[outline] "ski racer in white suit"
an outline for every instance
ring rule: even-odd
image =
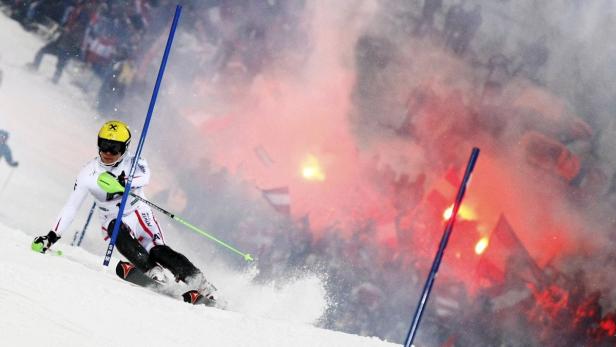
[[[128,125],[119,121],[109,121],[104,124],[98,134],[99,156],[88,162],[81,170],[74,185],[74,189],[48,235],[35,238],[34,242],[43,253],[53,245],[70,225],[89,192],[97,202],[103,236],[107,240],[111,237],[123,193],[107,193],[97,183],[99,175],[106,172],[111,173],[123,187],[135,157],[128,152],[131,136]],[[171,271],[177,279],[185,282],[190,289],[194,289],[212,299],[215,288],[207,281],[201,271],[197,268],[183,255],[175,251],[165,244],[163,233],[149,206],[135,197],[129,197],[126,203],[119,232],[116,241],[116,247],[127,260],[150,277],[160,282],[167,281],[161,266]],[[139,159],[132,181],[131,192],[145,199],[143,188],[150,182],[150,172],[147,162],[143,159]]]

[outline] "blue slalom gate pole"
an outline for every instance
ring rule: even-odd
[[[141,135],[135,155],[135,159],[132,164],[125,186],[125,190],[123,194],[118,213],[112,234],[104,260],[103,265],[108,266],[114,249],[118,234],[124,209],[130,192],[133,178],[141,153],[145,140],[155,105],[158,93],[162,80],[174,37],[181,13],[182,9],[181,5],[177,5],[163,56],[162,61],[157,77],[147,114]]]
[[[409,330],[404,345],[406,347],[410,347],[417,333],[421,318],[429,297],[433,285],[449,239],[452,232],[456,217],[465,193],[469,181],[477,160],[480,150],[475,147],[472,151],[463,179],[458,191],[451,216],[447,223],[444,233],[427,279],[425,283],[421,297],[417,307]]]

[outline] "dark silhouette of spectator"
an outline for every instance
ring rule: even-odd
[[[522,52],[520,63],[513,73],[514,75],[522,73],[528,78],[534,81],[538,79],[537,75],[542,67],[545,66],[549,58],[550,52],[547,46],[547,37],[544,35],[538,39],[525,47]]]
[[[156,1],[139,0],[135,0],[131,6],[126,6],[128,11],[127,15],[130,22],[135,29],[141,31],[146,30],[149,25],[151,20],[150,16],[152,9],[151,3]]]
[[[599,302],[601,294],[598,290],[588,295],[586,299],[581,302],[575,313],[575,318],[573,324],[575,328],[574,329],[586,336],[590,335],[596,324],[601,320],[602,314],[602,308]]]
[[[29,30],[35,30],[36,28],[35,23],[47,24],[50,20],[60,24],[61,22],[66,8],[71,5],[72,1],[68,0],[59,1],[39,0],[31,1],[27,4],[22,23],[24,27]]]
[[[464,0],[449,7],[445,17],[444,29],[445,43],[446,47],[454,48],[459,36],[461,35],[461,28],[463,25],[464,20],[465,12],[463,7],[465,2]]]
[[[119,39],[118,36],[120,28],[116,26],[117,22],[112,18],[110,7],[105,3],[101,3],[98,7],[96,12],[92,15],[84,36],[83,47],[85,56],[84,60],[91,66],[93,71],[101,78],[105,78],[112,61],[113,56],[116,52],[117,43]]]
[[[425,0],[423,6],[422,11],[422,15],[415,28],[414,33],[417,35],[421,35],[427,30],[431,30],[434,26],[434,17],[436,13],[442,8],[442,0]]]
[[[96,52],[93,48],[87,55],[86,62],[92,65],[93,69],[102,80],[96,103],[99,111],[104,114],[116,112],[128,89],[133,83],[137,70],[136,53],[139,48],[149,22],[148,14],[151,9],[149,4],[143,4],[143,1],[137,1],[131,7],[127,4],[114,4],[110,9],[102,7],[101,22],[91,29],[92,48],[99,46],[105,49]]]
[[[26,0],[13,0],[8,2],[11,10],[10,15],[10,17],[21,23],[25,20],[29,7],[30,1]]]
[[[461,20],[456,23],[460,25],[457,29],[458,34],[453,43],[453,49],[456,54],[463,55],[466,51],[469,45],[482,23],[481,9],[481,5],[475,5],[472,11],[463,11],[459,14]]]
[[[13,160],[12,153],[10,148],[7,143],[8,137],[9,137],[9,133],[8,132],[4,130],[0,130],[0,160],[3,156],[4,157],[8,165],[12,167],[16,167],[18,166],[18,162]]]
[[[136,70],[134,60],[127,58],[119,61],[114,64],[106,75],[99,90],[97,104],[98,102],[98,110],[105,115],[116,112],[125,95],[127,89],[133,81]]]
[[[509,65],[511,64],[511,60],[503,54],[495,54],[489,58],[486,67],[488,71],[479,97],[479,103],[481,104],[485,103],[490,104],[491,100],[501,95],[504,88],[511,77],[511,74],[509,70]]]
[[[36,54],[32,63],[27,66],[34,70],[38,70],[41,63],[42,59],[45,54],[51,54],[57,56],[56,70],[52,79],[53,83],[57,83],[61,76],[66,65],[71,58],[77,58],[81,56],[81,47],[86,29],[88,25],[93,8],[93,3],[84,3],[83,0],[72,9],[68,17],[66,24],[61,28],[61,32],[59,36],[41,48]]]

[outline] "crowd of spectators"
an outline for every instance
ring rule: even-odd
[[[26,66],[37,71],[46,54],[57,57],[56,69],[51,82],[58,83],[68,63],[72,61],[82,65],[93,73],[100,86],[94,102],[101,114],[106,115],[117,111],[126,93],[142,94],[144,85],[153,74],[156,54],[161,50],[161,39],[165,37],[176,2],[168,0],[61,0],[1,0],[0,4],[10,16],[21,23],[23,27],[42,36],[46,42]],[[273,61],[286,51],[295,50],[294,35],[301,35],[301,23],[297,18],[305,6],[303,1],[186,0],[181,2],[184,7],[181,30],[196,39],[191,64],[183,71],[189,77],[187,83],[216,80],[233,70],[241,75],[240,84],[250,80],[263,69],[266,60]],[[91,88],[92,80],[75,82],[87,89]],[[202,47],[211,47],[208,52]]]
[[[369,336],[377,336],[399,344],[404,338],[443,224],[441,207],[434,207],[423,191],[427,188],[421,175],[413,180],[401,175],[395,175],[391,168],[375,159],[370,169],[385,199],[389,198],[396,207],[396,223],[397,239],[390,244],[377,243],[378,222],[369,218],[358,218],[354,227],[347,229],[335,225],[319,231],[311,225],[309,215],[296,219],[280,216],[256,194],[253,201],[245,201],[254,189],[248,182],[240,182],[227,171],[214,169],[205,161],[192,170],[203,177],[213,185],[184,187],[190,202],[182,214],[212,227],[243,249],[253,249],[259,271],[256,280],[266,283],[290,280],[308,271],[323,274],[332,307],[320,324],[326,328]],[[417,344],[429,346],[560,346],[567,345],[612,346],[616,338],[616,315],[599,292],[585,286],[593,280],[583,271],[566,272],[550,265],[541,268],[537,278],[528,277],[525,261],[513,258],[503,270],[504,279],[487,276],[488,283],[473,289],[446,269],[442,270],[423,321]],[[403,198],[414,202],[423,217],[417,220],[410,206],[396,203]],[[455,230],[460,235],[470,232],[476,225],[460,222]],[[216,206],[236,211],[241,210],[242,216],[220,212]],[[585,259],[615,265],[616,257],[612,259]],[[210,216],[205,220],[200,206],[210,206]],[[451,268],[456,259],[450,256],[445,262],[444,268]],[[229,256],[229,263],[239,262],[235,257]],[[455,252],[455,240],[448,251]],[[465,270],[474,273],[479,267]],[[269,215],[259,208],[271,210]],[[420,240],[429,235],[433,238]]]
[[[351,231],[334,226],[327,230],[312,230],[309,222],[288,226],[285,233],[271,239],[261,254],[262,265],[269,270],[264,274],[292,272],[296,263],[328,273],[336,306],[324,324],[328,327],[365,335],[376,335],[398,343],[403,338],[434,250],[420,245],[437,244],[438,238],[420,241],[442,228],[442,209],[434,207],[425,176],[445,176],[449,164],[461,169],[467,154],[460,155],[455,149],[470,138],[487,138],[507,156],[514,148],[525,164],[548,177],[549,184],[565,191],[570,202],[579,206],[598,201],[609,209],[610,183],[609,174],[595,153],[597,131],[590,125],[588,114],[575,115],[575,100],[561,101],[542,76],[550,60],[549,40],[545,34],[529,39],[511,59],[498,51],[489,52],[485,64],[472,46],[482,25],[482,7],[475,1],[445,2],[426,0],[411,18],[410,32],[414,40],[429,40],[433,45],[428,48],[442,47],[440,54],[447,55],[473,74],[473,87],[467,90],[422,83],[410,86],[405,119],[396,127],[386,124],[389,136],[396,135],[419,144],[433,159],[426,173],[410,179],[377,160],[362,173],[373,176],[384,197],[396,211],[394,222],[397,238],[393,246],[375,242],[379,221],[359,218]],[[614,344],[616,330],[610,293],[586,289],[585,283],[593,282],[586,276],[553,267],[542,268],[541,280],[533,282],[523,275],[519,259],[512,259],[510,267],[504,269],[506,281],[492,284],[477,293],[451,278],[441,277],[419,337],[419,345],[481,346],[557,346],[568,345],[609,346]],[[368,30],[356,43],[355,53],[357,73],[354,94],[355,107],[365,114],[364,123],[380,123],[374,119],[385,113],[378,103],[388,103],[398,91],[401,71],[396,69],[404,59],[421,63],[421,52],[411,50],[412,56],[401,57],[401,43]],[[605,259],[584,259],[613,265],[614,252],[604,248]],[[434,74],[440,74],[448,67],[440,66]],[[472,228],[469,222],[456,228]],[[590,210],[584,218],[595,218]],[[416,43],[415,49],[427,47]],[[563,104],[573,104],[569,110]]]
[[[156,15],[155,8],[164,6],[165,1],[148,1],[144,0],[126,1],[103,1],[75,0],[56,1],[34,0],[3,0],[10,16],[21,23],[26,29],[41,35],[47,41],[37,52],[27,67],[33,70],[38,70],[45,56],[51,55],[56,57],[56,66],[52,79],[52,83],[58,83],[68,63],[72,61],[78,62],[92,71],[100,86],[94,103],[102,114],[117,108],[124,95],[126,89],[133,81],[139,54],[147,42],[152,16]]]
[[[568,201],[576,206],[587,206],[591,201],[603,207],[583,212],[589,221],[595,218],[595,212],[613,209],[609,202],[613,194],[614,179],[609,179],[611,171],[597,152],[598,132],[591,124],[592,114],[575,114],[574,110],[588,109],[576,104],[576,100],[561,100],[556,89],[545,80],[544,74],[551,57],[548,35],[538,35],[527,40],[515,54],[486,49],[486,42],[477,42],[484,14],[479,1],[450,1],[426,0],[414,8],[409,5],[413,25],[399,22],[399,27],[411,27],[413,36],[401,39],[369,32],[359,38],[355,47],[357,74],[354,98],[358,119],[365,124],[377,124],[388,136],[396,135],[421,146],[431,159],[426,169],[429,176],[446,176],[448,166],[453,165],[461,169],[467,154],[456,150],[469,147],[469,139],[482,143],[506,156],[515,153],[539,175],[547,174],[550,186],[566,192]],[[462,284],[439,278],[441,293],[437,293],[427,321],[432,336],[442,336],[442,340],[429,344],[453,346],[558,346],[568,345],[613,346],[615,337],[613,304],[610,300],[611,290],[586,292],[585,284],[591,281],[583,275],[571,281],[573,275],[554,268],[540,270],[553,273],[534,283],[517,274],[519,265],[503,270],[510,280],[490,287],[485,293],[473,293]],[[396,226],[400,244],[413,245],[407,254],[421,264],[414,269],[419,273],[430,265],[422,263],[418,236],[438,227],[438,210],[430,217],[429,206],[421,205],[421,215],[398,214]],[[378,116],[395,112],[396,100],[390,97],[408,90],[405,118],[397,121]],[[408,74],[409,85],[400,88],[400,77],[407,69],[419,74],[426,68],[434,74],[422,80]],[[588,263],[613,264],[613,250],[602,249],[605,259],[585,259]],[[385,170],[382,181],[394,186],[400,179]],[[607,234],[613,226],[603,215],[603,232]],[[376,281],[380,289],[387,288],[388,300],[393,289],[382,281]],[[411,196],[422,196],[421,190],[414,184]],[[440,77],[452,85],[442,85],[436,82]],[[412,54],[405,55],[404,45],[410,46]],[[471,88],[464,88],[460,81],[468,82]],[[423,195],[428,201],[432,196],[427,192]],[[385,26],[392,26],[389,15]],[[407,65],[401,64],[405,59],[413,63]],[[421,61],[426,55],[429,63]]]

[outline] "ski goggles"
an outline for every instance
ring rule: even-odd
[[[99,138],[98,141],[98,147],[100,152],[111,153],[109,154],[115,155],[120,154],[125,152],[126,148],[126,144],[125,144],[121,142],[103,139]]]

